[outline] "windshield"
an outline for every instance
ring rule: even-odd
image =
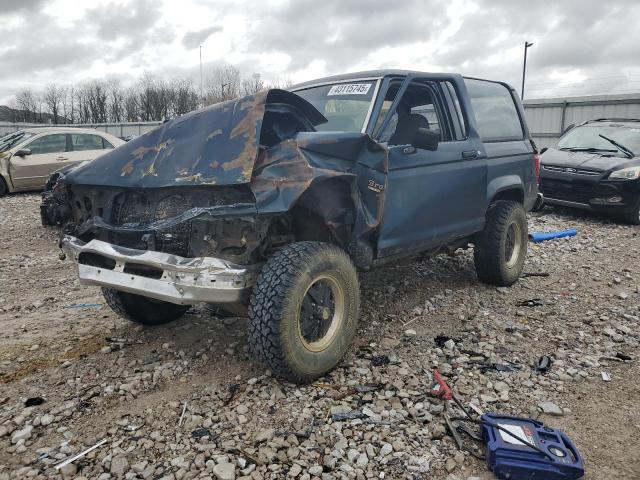
[[[33,133],[20,131],[8,134],[0,138],[0,152],[3,152],[11,148],[24,140],[25,140],[34,135]]]
[[[315,130],[322,131],[361,132],[372,102],[376,84],[376,80],[348,83],[339,83],[321,86],[295,91],[294,93],[305,99],[310,103],[327,118],[328,122],[317,126]]]
[[[610,142],[599,136],[602,135],[611,139],[636,153],[640,152],[640,123],[637,128],[632,128],[621,125],[610,125],[588,125],[577,127],[569,131],[565,136],[561,138],[558,144],[558,149],[592,149],[608,151],[613,154],[624,156],[624,153],[620,151]]]

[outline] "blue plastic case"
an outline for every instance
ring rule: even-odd
[[[580,455],[575,446],[563,432],[545,426],[541,423],[531,419],[493,414],[486,414],[481,417],[482,423],[482,435],[486,445],[486,458],[488,466],[499,479],[518,480],[571,480],[581,478],[584,474],[584,466]],[[549,455],[545,455],[533,449],[490,424],[496,424],[507,429],[529,443],[538,447]]]

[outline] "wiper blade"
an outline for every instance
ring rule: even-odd
[[[612,139],[601,134],[599,134],[600,137],[606,140],[615,146],[629,158],[631,158],[635,157],[635,154],[628,148],[616,141]]]
[[[594,147],[565,147],[559,149],[564,151],[591,152],[609,152],[614,153],[618,151],[618,150],[607,149],[603,149]]]

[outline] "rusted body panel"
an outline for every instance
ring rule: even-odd
[[[88,240],[95,238],[133,248],[167,251],[179,255],[214,255],[241,263],[255,261],[277,238],[319,227],[337,243],[350,250],[361,245],[370,252],[368,236],[380,223],[386,180],[388,150],[363,133],[315,132],[314,126],[324,122],[324,117],[310,104],[295,94],[280,90],[269,90],[255,95],[209,107],[173,120],[61,178],[73,208],[73,221],[64,231]]]

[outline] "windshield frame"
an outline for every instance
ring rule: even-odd
[[[375,76],[373,77],[357,77],[331,81],[329,80],[294,88],[289,90],[294,93],[314,88],[320,87],[354,83],[367,81],[374,82],[374,88],[368,109],[361,128],[360,133],[366,133],[370,122],[374,107],[376,103],[381,83],[383,77],[379,76]]]

